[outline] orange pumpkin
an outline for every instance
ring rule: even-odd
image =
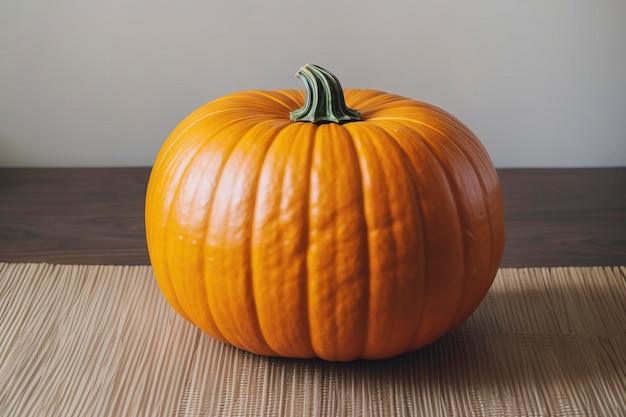
[[[166,299],[179,314],[213,337],[257,354],[342,361],[360,358],[386,358],[428,345],[465,320],[478,306],[494,280],[504,247],[504,215],[499,181],[490,158],[476,136],[453,116],[431,105],[378,91],[347,89],[344,94],[336,77],[320,67],[306,64],[297,74],[305,83],[306,91],[248,91],[228,95],[202,106],[181,122],[163,145],[151,173],[146,198],[146,227],[148,248],[156,279]]]

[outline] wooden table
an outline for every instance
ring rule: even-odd
[[[143,206],[150,168],[27,169],[1,168],[0,173],[0,262],[42,262],[72,264],[149,264],[145,240]],[[507,228],[507,239],[502,267],[616,265],[626,263],[626,167],[590,169],[503,169],[498,171],[501,180],[505,204]]]

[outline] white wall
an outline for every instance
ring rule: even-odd
[[[101,0],[1,0],[0,5],[0,166],[114,166],[151,165],[160,146],[174,126],[195,107],[229,92],[248,89],[302,88],[293,74],[302,65],[310,61],[331,69],[346,87],[375,88],[430,102],[455,114],[481,138],[498,167],[626,165],[626,0],[540,0],[518,1],[480,0],[376,0],[222,0]]]

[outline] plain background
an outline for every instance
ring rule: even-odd
[[[429,102],[455,114],[481,138],[497,167],[572,167],[626,166],[626,0],[543,0],[515,1],[483,0],[376,0],[158,1],[1,0],[0,5],[0,166],[150,166],[164,140],[185,115],[204,103],[230,92],[251,89],[303,88],[293,74],[308,61],[326,67],[338,76],[344,87],[374,88]]]

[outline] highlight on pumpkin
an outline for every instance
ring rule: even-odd
[[[210,336],[256,354],[300,358],[318,357],[330,361],[388,358],[429,345],[467,319],[478,306],[496,277],[504,245],[504,211],[499,181],[489,155],[471,130],[450,114],[430,104],[379,91],[364,89],[342,89],[335,77],[318,66],[305,65],[298,73],[307,90],[250,91],[230,94],[203,105],[182,121],[170,134],[157,157],[148,183],[145,212],[147,244],[155,277],[166,300],[183,317]],[[346,107],[346,103],[368,117],[366,121],[354,122],[359,113]],[[306,118],[306,123],[293,122],[286,116],[303,103],[303,108],[292,112],[292,119]]]

